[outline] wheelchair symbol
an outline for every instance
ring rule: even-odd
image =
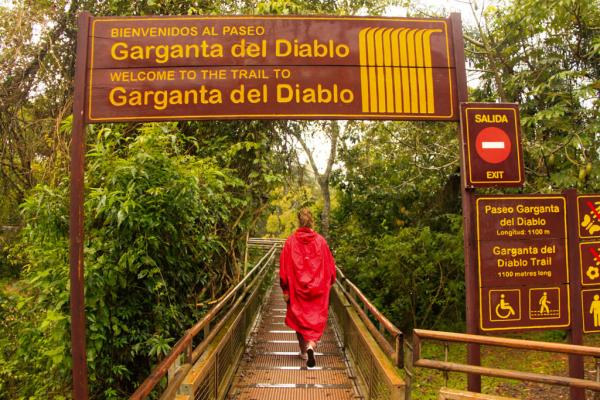
[[[501,319],[506,319],[512,316],[516,315],[516,314],[512,306],[511,306],[509,302],[505,301],[505,295],[501,293],[501,298],[499,303],[496,305],[495,312],[497,316]]]

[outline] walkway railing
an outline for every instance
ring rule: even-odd
[[[176,343],[171,351],[157,366],[129,399],[145,399],[154,391],[161,390],[160,399],[223,399],[243,353],[248,335],[254,319],[258,316],[265,290],[273,275],[276,257],[284,243],[282,239],[263,239],[249,238],[247,247],[261,250],[266,253],[243,279],[233,288],[196,324]],[[399,373],[403,363],[403,336],[401,331],[385,318],[354,284],[338,268],[337,273],[338,278],[331,295],[331,304],[339,336],[349,358],[365,400],[378,399],[400,400],[405,398],[405,383]]]
[[[337,267],[337,282],[340,288],[352,305],[371,334],[385,353],[394,363],[398,368],[403,368],[404,359],[403,346],[403,333],[382,314],[351,281],[347,279],[341,270]],[[373,324],[373,319],[377,325]]]
[[[376,399],[383,399],[396,400],[405,399],[406,385],[400,374],[399,368],[403,363],[403,333],[381,314],[355,285],[338,269],[336,283],[333,288],[331,298],[331,305],[341,333],[343,344],[351,360],[357,375],[363,394],[367,400]],[[371,318],[378,324],[377,328]]]
[[[471,373],[488,376],[564,386],[600,391],[600,382],[589,380],[560,376],[489,367],[469,365],[451,362],[447,361],[447,344],[450,342],[466,344],[476,344],[533,351],[543,351],[547,352],[586,356],[596,358],[597,369],[600,358],[600,348],[585,346],[534,341],[496,337],[415,329],[413,333],[413,362],[414,366],[453,372]],[[442,361],[421,358],[421,349],[423,340],[443,342],[446,348],[446,359]],[[599,370],[595,372],[599,376]]]
[[[168,375],[166,387],[159,399],[172,399],[196,362],[202,357],[210,362],[212,367],[206,379],[202,377],[194,382],[202,387],[194,389],[200,393],[196,399],[213,398],[222,388],[226,389],[225,382],[234,371],[244,348],[247,333],[262,301],[261,292],[265,278],[271,270],[279,245],[273,242],[265,254],[245,277],[234,287],[197,323],[176,343],[171,351],[157,366],[129,399],[144,399],[158,386],[164,387],[164,378]],[[201,341],[194,347],[194,339],[201,336]],[[218,348],[213,347],[213,341],[220,344]]]
[[[343,345],[354,369],[357,373],[358,382],[365,400],[378,399],[396,400],[405,399],[405,382],[401,377],[399,368],[403,367],[403,333],[390,322],[344,274],[341,270],[336,268],[337,279],[331,294],[331,304]],[[253,238],[248,241],[249,245],[260,247],[264,247],[272,243],[283,245],[284,239],[259,239]]]

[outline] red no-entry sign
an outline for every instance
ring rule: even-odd
[[[511,152],[512,146],[511,140],[505,131],[496,127],[489,127],[482,130],[476,137],[476,153],[485,161],[492,164],[497,164],[506,160],[509,156]]]
[[[461,119],[462,129],[465,145],[465,171],[464,175],[467,187],[505,186],[521,186],[524,181],[524,173],[523,160],[520,139],[520,129],[517,104],[483,103],[461,103]]]

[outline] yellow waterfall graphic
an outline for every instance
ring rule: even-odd
[[[364,28],[359,33],[359,40],[361,76],[362,111],[368,113],[434,114],[435,110],[434,87],[432,69],[432,58],[430,40],[431,34],[442,32],[442,29],[374,28]]]

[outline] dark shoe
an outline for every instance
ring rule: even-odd
[[[307,357],[308,357],[306,366],[311,368],[314,367],[315,367],[316,363],[314,351],[315,350],[311,347],[310,346],[307,350]]]

